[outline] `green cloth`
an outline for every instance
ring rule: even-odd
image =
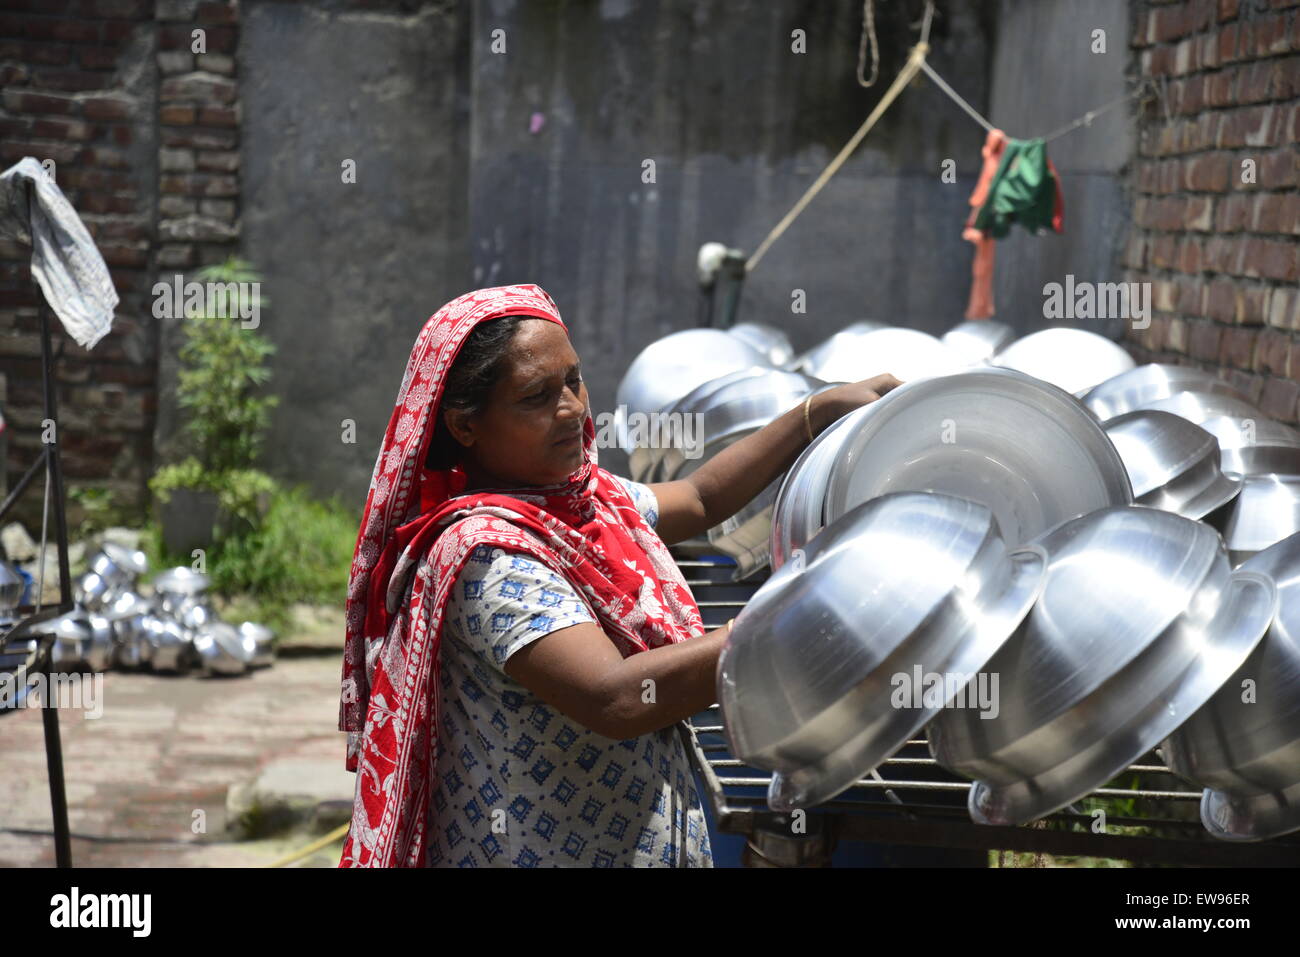
[[[1010,139],[1005,147],[998,167],[990,184],[986,200],[977,213],[973,226],[997,239],[1004,238],[1016,222],[1032,233],[1052,229],[1056,192],[1055,176],[1049,167],[1043,138],[1027,140]]]

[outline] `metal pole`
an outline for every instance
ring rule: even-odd
[[[60,612],[70,611],[73,607],[68,556],[67,528],[64,507],[64,494],[58,449],[58,432],[49,308],[41,308],[42,321],[42,346],[45,417],[54,424],[53,440],[47,448],[47,483],[54,483],[51,488],[59,562],[60,594]],[[57,698],[47,690],[42,708],[57,867],[68,868],[72,866]],[[48,690],[53,684],[48,680],[53,653],[45,656],[41,671],[46,677],[45,686]]]

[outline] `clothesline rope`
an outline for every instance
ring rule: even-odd
[[[745,263],[746,275],[753,270],[766,252],[785,231],[840,168],[902,90],[918,72],[924,72],[955,102],[988,131],[993,131],[993,125],[960,96],[927,62],[928,43],[923,39],[912,48],[907,63],[859,129],[780,222],[775,226]],[[1089,111],[1065,126],[1042,137],[1044,143],[1055,139],[1083,125],[1090,125],[1093,119],[1143,93],[1151,87],[1150,80],[1143,80],[1138,88],[1102,106]],[[922,33],[924,39],[928,37],[933,4],[928,2]],[[860,62],[858,78],[862,83]]]

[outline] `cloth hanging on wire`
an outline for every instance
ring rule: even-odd
[[[1035,235],[1047,231],[1063,232],[1063,203],[1059,176],[1047,155],[1043,138],[1020,140],[1008,138],[1002,130],[991,129],[981,150],[983,161],[980,177],[969,201],[972,208],[963,231],[963,238],[976,244],[976,251],[972,267],[972,286],[965,318],[986,319],[994,315],[993,284],[995,240],[1005,238],[1016,222]]]
[[[0,174],[0,238],[15,239],[32,246],[31,271],[46,299],[71,337],[81,346],[90,350],[110,330],[118,298],[106,265],[93,240],[75,210],[41,164],[34,157],[26,157]]]

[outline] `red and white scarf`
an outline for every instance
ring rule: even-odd
[[[585,461],[562,485],[464,492],[466,477],[461,468],[427,471],[424,465],[439,413],[445,380],[463,341],[478,323],[509,315],[540,317],[564,325],[554,301],[540,286],[525,284],[475,290],[448,302],[427,321],[415,342],[373,473],[351,569],[346,608],[347,636],[343,663],[340,729],[349,733],[346,767],[358,773],[352,820],[339,866],[424,866],[438,727],[441,629],[446,602],[461,567],[478,545],[499,546],[533,556],[569,580],[624,657],[703,634],[698,605],[661,539],[643,519],[621,484],[597,463],[594,423],[589,413],[584,424]]]

